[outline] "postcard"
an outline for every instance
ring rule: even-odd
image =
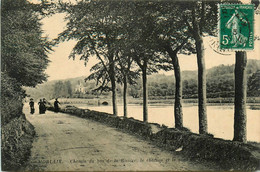
[[[230,3],[225,1],[210,1],[120,0],[61,0],[4,0],[1,4],[1,154],[1,170],[6,171],[200,171],[239,170],[254,171],[259,170],[260,154],[260,36],[260,13],[258,1],[240,1]]]

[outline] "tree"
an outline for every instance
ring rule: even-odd
[[[141,90],[140,92],[141,89],[141,86],[137,84],[134,85],[130,87],[128,92],[130,96],[132,96],[134,98],[139,98],[141,93],[140,94]]]
[[[123,101],[124,113],[124,117],[127,117],[127,86],[129,82],[131,85],[136,83],[135,79],[137,79],[139,75],[138,71],[134,71],[130,69],[133,65],[133,59],[125,54],[123,53],[124,49],[122,49],[118,48],[115,61],[115,78],[117,83],[123,84]],[[94,90],[96,91],[107,91],[111,90],[109,86],[108,86],[110,83],[110,79],[106,72],[105,68],[103,67],[101,63],[98,63],[91,68],[92,74],[87,77],[86,80],[95,80],[97,81],[96,85],[100,86]]]
[[[39,83],[46,81],[47,75],[43,72],[46,68],[49,61],[47,54],[51,49],[50,44],[45,37],[42,37],[41,25],[39,20],[40,16],[40,11],[34,11],[39,8],[42,10],[40,5],[35,5],[31,4],[25,0],[17,1],[6,0],[2,2],[1,18],[2,20],[1,25],[2,23],[1,36],[2,34],[1,42],[2,46],[1,47],[2,56],[1,61],[1,71],[7,73],[11,77],[16,79],[18,83],[24,86],[35,86]]]
[[[62,97],[64,94],[62,92],[64,85],[63,87],[63,82],[61,81],[59,81],[55,83],[54,86],[54,90],[53,97],[58,98],[58,97]]]
[[[216,29],[211,28],[217,28],[217,2],[211,1],[193,1],[188,3],[186,2],[180,2],[178,7],[177,7],[180,11],[184,20],[182,20],[188,28],[190,35],[195,41],[195,45],[197,57],[198,73],[198,83],[199,113],[199,134],[205,134],[208,132],[207,121],[206,98],[206,76],[205,61],[205,57],[203,39],[203,35],[207,34],[210,35],[216,35]]]
[[[40,20],[42,16],[42,10],[44,10],[44,3],[37,5],[32,4],[25,0],[5,0],[1,2],[1,127],[12,121],[14,123],[7,128],[14,133],[20,133],[23,129],[14,126],[24,126],[17,123],[21,120],[12,120],[15,118],[23,117],[23,99],[26,95],[22,87],[23,86],[28,86],[33,87],[47,79],[47,76],[44,72],[47,66],[48,61],[47,54],[50,49],[50,45],[47,40],[42,35]],[[24,162],[23,159],[28,156],[24,155],[27,151],[21,150],[25,147],[18,145],[22,140],[16,140],[12,135],[9,140],[8,137],[2,137],[1,146],[2,169],[5,171],[15,171],[16,169],[20,169]],[[2,133],[6,133],[5,128],[2,128]],[[33,132],[29,132],[29,133],[33,136]],[[30,129],[27,131],[33,131]]]
[[[70,81],[60,81],[56,82],[53,86],[53,93],[52,97],[56,98],[61,97],[71,97],[72,95],[72,86]]]
[[[234,136],[233,140],[236,141],[246,142],[246,121],[247,123],[246,116],[246,92],[247,84],[246,71],[247,57],[246,52],[236,52],[235,74],[235,106],[234,125]]]
[[[246,109],[247,88],[247,77],[246,72],[247,58],[247,53],[244,51],[236,51],[235,74],[235,104],[234,125],[234,136],[233,141],[247,142],[246,127],[247,122]],[[255,5],[255,8],[257,8],[260,2],[252,1]]]
[[[124,49],[122,49],[120,53],[117,54],[118,67],[118,71],[120,71],[120,74],[117,80],[119,83],[123,83],[123,105],[124,117],[127,117],[127,91],[128,83],[132,84],[130,85],[136,84],[136,81],[135,81],[139,76],[139,75],[138,71],[135,71],[131,70],[131,68],[133,65],[133,60],[131,57],[124,53]]]
[[[124,16],[125,25],[125,32],[127,35],[126,43],[124,44],[127,49],[129,49],[129,53],[139,67],[142,73],[143,97],[143,121],[146,122],[148,121],[148,94],[147,75],[151,73],[155,72],[160,68],[165,67],[162,65],[158,65],[159,59],[159,55],[156,51],[155,47],[157,44],[155,43],[154,34],[152,34],[153,30],[155,26],[155,19],[153,16],[155,12],[156,3],[150,2],[149,3],[138,1],[131,1],[127,3],[127,8],[126,6],[127,15]]]
[[[175,124],[175,128],[181,129],[182,127],[183,129],[183,121],[182,102],[182,87],[181,72],[179,62],[177,55],[178,52],[182,47],[185,42],[182,43],[182,44],[178,46],[173,50],[171,46],[168,44],[165,48],[169,55],[171,59],[171,64],[173,65],[175,78],[175,85],[176,83],[175,90],[175,99],[174,108]]]
[[[67,93],[70,98],[72,95],[72,85],[70,81],[65,81],[65,84],[67,89]]]
[[[120,63],[121,61],[120,65],[121,73],[123,76],[123,104],[124,108],[123,109],[124,113],[124,117],[127,117],[127,86],[128,74],[130,70],[131,64],[130,57],[127,62],[127,66],[125,68],[125,65],[121,60]]]
[[[135,61],[141,70],[142,72],[142,77],[143,95],[143,120],[144,122],[148,122],[148,90],[147,75],[151,73],[151,72],[155,72],[153,61],[153,60],[155,57],[155,56],[154,52],[149,52],[149,50],[142,47],[140,44],[138,48],[136,44],[135,46],[132,50],[132,56]]]
[[[193,41],[189,39],[190,36],[188,32],[187,26],[183,25],[181,16],[178,16],[179,10],[173,7],[177,4],[176,3],[168,2],[160,2],[158,5],[157,21],[157,25],[155,28],[156,37],[156,41],[158,44],[158,48],[159,52],[163,53],[163,57],[166,57],[166,59],[163,59],[162,62],[166,61],[172,65],[174,71],[175,79],[175,100],[174,107],[175,127],[180,129],[183,128],[183,124],[182,101],[182,85],[181,72],[177,53],[190,54],[194,51],[193,45],[189,42]]]
[[[258,70],[249,77],[248,84],[248,92],[249,96],[258,96],[259,98],[260,94],[260,67]]]
[[[118,8],[121,4],[120,2],[108,1],[79,1],[75,5],[67,3],[61,4],[61,9],[67,13],[67,17],[66,17],[68,21],[66,30],[59,35],[58,42],[74,39],[78,41],[73,50],[70,57],[74,59],[76,55],[81,55],[80,59],[87,62],[90,57],[96,57],[101,63],[108,76],[111,83],[112,98],[113,108],[113,114],[117,116],[117,98],[116,94],[115,61],[116,47],[118,46],[118,42],[122,37],[120,32],[121,25],[120,14],[122,14],[123,8]]]

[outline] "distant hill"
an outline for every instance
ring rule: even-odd
[[[43,84],[39,85],[35,88],[26,87],[25,89],[27,94],[35,98],[40,98],[44,97],[48,99],[54,98],[55,94],[55,86],[59,82],[64,84],[65,82],[69,81],[71,84],[72,95],[66,95],[66,93],[62,94],[62,96],[77,97],[90,97],[97,94],[91,91],[96,88],[95,81],[84,82],[85,77],[83,75],[82,77],[70,78],[70,79],[50,81]],[[234,71],[235,65],[221,65],[214,67],[207,70],[207,96],[212,98],[217,97],[229,97],[234,96]],[[148,92],[149,98],[158,97],[173,98],[175,90],[175,80],[174,75],[169,75],[161,74],[148,75]],[[260,91],[260,83],[256,81],[260,81],[259,75],[260,67],[260,60],[248,60],[247,67],[247,72],[249,80],[248,84],[252,84],[248,86],[248,96],[260,96],[259,89]],[[183,98],[197,98],[197,71],[182,71],[183,91]],[[141,78],[139,78],[136,85],[129,86],[128,92],[130,96],[137,97],[142,97],[142,91]],[[120,85],[118,85],[118,95],[121,96],[122,94],[122,90]],[[107,95],[111,93],[109,93],[102,93]]]

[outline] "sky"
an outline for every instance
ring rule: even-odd
[[[48,80],[56,80],[61,79],[72,78],[80,76],[85,76],[89,74],[89,70],[92,65],[93,65],[95,61],[91,60],[89,62],[87,66],[86,68],[84,64],[84,63],[85,62],[78,59],[72,60],[74,59],[69,59],[69,54],[71,53],[72,49],[76,43],[77,42],[72,40],[70,41],[64,42],[59,44],[55,47],[53,49],[54,51],[49,54],[49,60],[51,61],[48,66],[46,72],[49,76]],[[43,19],[42,21],[43,25],[42,28],[44,32],[45,36],[47,36],[51,39],[57,38],[58,34],[62,32],[65,28],[66,24],[63,20],[63,19],[65,15],[63,14],[56,14],[48,18]]]
[[[46,74],[49,75],[48,81],[64,79],[77,77],[82,76],[87,76],[90,74],[90,70],[91,66],[95,64],[96,60],[95,57],[91,58],[90,59],[86,67],[85,68],[84,61],[77,59],[73,60],[68,58],[71,51],[76,42],[72,40],[67,42],[61,43],[57,46],[53,48],[55,50],[49,54],[49,58],[50,62],[46,70]],[[207,37],[204,39],[205,53],[205,60],[206,68],[208,69],[221,64],[230,65],[235,63],[235,57],[234,53],[226,53],[229,55],[222,55],[217,53],[209,46],[211,42],[219,38]],[[63,19],[66,14],[56,14],[50,17],[42,19],[43,24],[42,28],[44,32],[44,36],[47,36],[51,39],[57,38],[58,34],[64,30],[66,26],[66,24]],[[188,55],[190,56],[180,54],[179,57],[180,67],[182,71],[187,70],[197,70],[197,66],[196,55]],[[255,41],[255,46],[254,50],[247,53],[249,59],[260,59],[260,40]],[[255,25],[254,29],[255,35],[260,35],[260,14],[255,15]],[[159,72],[168,75],[173,74],[173,71],[167,72]]]

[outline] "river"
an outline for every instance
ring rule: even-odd
[[[213,135],[217,138],[221,138],[229,140],[233,139],[234,110],[234,106],[230,105],[220,105],[222,106],[216,105],[218,106],[207,106],[208,122],[208,132]],[[148,107],[148,122],[161,124],[165,125],[169,127],[174,127],[174,115],[173,105],[153,105]],[[248,141],[260,142],[260,110],[253,110],[248,107],[247,110],[247,137]],[[188,128],[193,132],[197,133],[199,132],[198,111],[198,107],[193,105],[184,104],[183,109],[183,122],[185,127]],[[142,112],[143,110],[141,105],[128,105],[128,117],[132,117],[139,120],[143,120]],[[78,106],[81,108],[87,108],[91,110],[101,111],[102,112],[113,113],[112,106],[88,106],[90,107]],[[119,104],[118,109],[118,115],[123,117],[123,106]]]

